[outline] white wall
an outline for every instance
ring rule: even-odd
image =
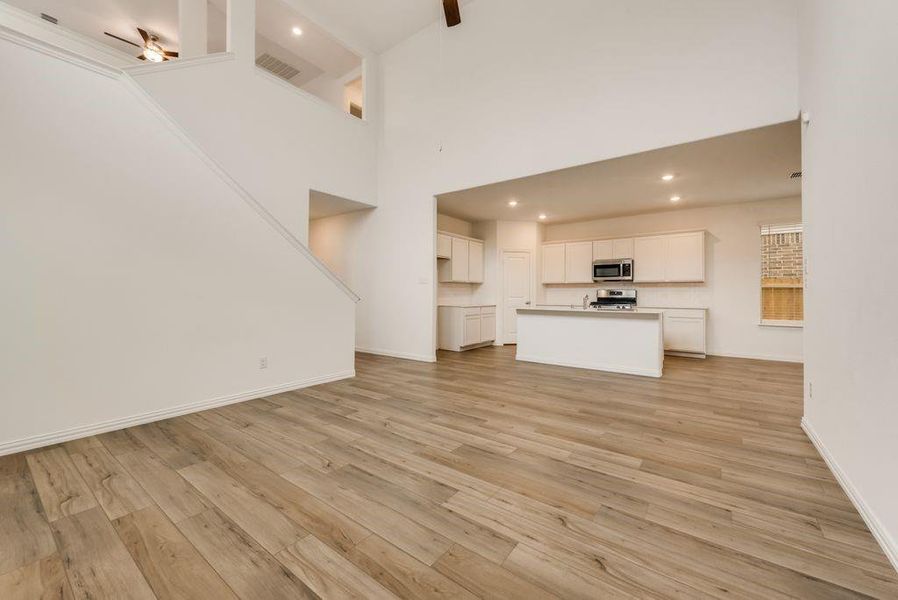
[[[339,105],[333,106],[266,73],[246,61],[230,60],[209,63],[200,59],[192,65],[188,63],[174,63],[136,73],[135,77],[203,148],[301,240],[307,241],[309,188],[372,205],[377,203],[376,176],[376,128],[342,111]]]
[[[898,281],[894,275],[898,262],[894,233],[898,217],[898,180],[895,176],[895,161],[898,154],[898,72],[896,68],[898,4],[890,0],[806,2],[802,12],[801,103],[812,117],[803,139],[803,192],[806,229],[807,279],[805,372],[806,380],[805,419],[808,427],[898,569],[898,399],[898,313],[895,309]],[[860,292],[856,302],[844,303],[845,291],[855,285]]]
[[[638,290],[640,306],[670,308],[687,307],[708,308],[707,337],[708,353],[718,355],[796,361],[802,360],[802,329],[760,326],[760,225],[801,222],[801,198],[787,199],[740,203],[726,206],[690,209],[686,208],[652,214],[546,226],[546,241],[552,241],[617,237],[673,231],[702,229],[709,231],[706,240],[706,281],[701,284],[653,284],[555,285],[544,286],[545,302],[549,304],[580,304],[585,293],[594,296],[598,287],[632,287]]]
[[[437,215],[437,230],[452,233],[459,235],[470,237],[474,236],[472,222],[439,213]]]
[[[796,5],[789,1],[683,0],[675,3],[662,0],[568,0],[562,4],[537,0],[481,0],[466,5],[463,25],[450,29],[434,24],[380,56],[378,76],[381,88],[378,210],[362,233],[367,251],[361,269],[390,268],[369,288],[358,288],[368,305],[360,308],[359,345],[402,356],[429,358],[433,347],[434,264],[435,194],[780,122],[797,115]]]
[[[0,454],[90,433],[94,427],[119,428],[138,419],[151,419],[213,402],[256,395],[353,373],[353,301],[310,260],[268,223],[153,111],[146,97],[110,72],[98,72],[12,42],[0,35],[0,82],[15,82],[15,94],[0,93],[0,129],[6,142],[0,145],[0,269],[5,281],[0,300],[0,398],[4,398],[0,432]],[[259,370],[260,357],[268,357],[269,369]]]

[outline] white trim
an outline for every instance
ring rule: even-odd
[[[593,363],[582,363],[562,361],[534,356],[524,355],[517,353],[516,360],[525,362],[529,362],[545,364],[557,366],[577,368],[606,372],[626,374],[659,378],[662,377],[662,369],[641,369],[609,364],[596,365]]]
[[[765,327],[796,328],[803,328],[805,322],[798,320],[769,320],[761,319],[758,326]]]
[[[112,431],[218,407],[237,403],[349,378],[355,377],[355,369],[345,371],[257,389],[144,413],[105,421],[98,423],[74,427],[47,434],[41,434],[0,444],[0,456],[16,453],[31,449],[59,443]]]
[[[435,353],[431,355],[397,352],[389,350],[381,349],[362,348],[357,346],[355,350],[357,353],[370,354],[420,362],[436,362],[436,357]]]
[[[787,356],[765,355],[753,355],[715,351],[709,351],[705,353],[709,356],[715,356],[729,358],[733,358],[768,361],[796,363],[804,363],[803,358],[799,357]]]
[[[157,73],[221,62],[234,60],[235,56],[233,53],[223,52],[188,58],[182,58],[156,63],[148,62],[121,68],[131,76]]]
[[[74,65],[113,79],[118,78],[121,73],[120,69],[95,60],[61,47],[54,45],[1,24],[0,25],[0,38],[21,46],[64,61]],[[0,1],[0,6],[4,5]]]
[[[801,424],[802,428],[825,462],[877,541],[894,568],[898,571],[898,545],[881,523],[872,510],[865,502],[857,489],[826,447],[806,417],[802,417]]]

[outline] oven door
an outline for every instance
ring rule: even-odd
[[[595,261],[593,264],[593,281],[620,281],[625,279],[624,264],[620,261]]]

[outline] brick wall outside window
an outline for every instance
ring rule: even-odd
[[[771,226],[762,228],[761,234],[762,320],[769,321],[803,321],[803,248],[802,243],[803,233],[800,224],[790,226]]]

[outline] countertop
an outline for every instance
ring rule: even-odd
[[[468,303],[440,303],[437,307],[445,307],[468,308],[473,308],[494,307],[497,305],[493,304]]]
[[[593,308],[583,309],[582,307],[568,306],[535,306],[531,307],[518,308],[517,312],[551,313],[585,315],[614,316],[650,315],[659,317],[665,312],[661,309],[641,308],[630,310],[601,309]]]

